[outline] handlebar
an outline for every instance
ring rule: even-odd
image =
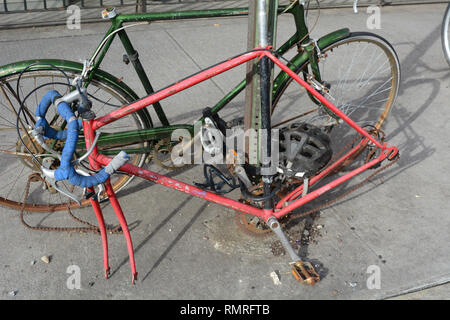
[[[51,90],[43,97],[36,110],[35,114],[37,118],[33,134],[38,142],[45,150],[55,152],[45,144],[44,139],[49,138],[66,141],[60,158],[60,165],[58,169],[52,170],[42,167],[42,171],[45,176],[57,180],[67,180],[73,185],[79,186],[84,188],[91,187],[104,183],[109,177],[129,160],[129,156],[123,151],[116,155],[108,165],[94,175],[90,176],[79,174],[74,167],[72,159],[76,148],[81,122],[75,115],[69,105],[57,90]],[[51,128],[46,119],[45,116],[51,104],[55,104],[58,112],[67,122],[67,129],[59,131]]]

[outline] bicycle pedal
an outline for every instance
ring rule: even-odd
[[[291,263],[292,270],[291,268],[291,270],[293,274],[297,281],[301,282],[303,284],[309,285],[313,285],[318,282],[320,281],[320,277],[310,262],[306,262],[298,261]]]

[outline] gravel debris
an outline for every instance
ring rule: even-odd
[[[277,285],[281,285],[281,282],[277,272],[275,271],[274,271],[270,273],[270,275],[272,279],[274,284]]]

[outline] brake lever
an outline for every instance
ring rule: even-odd
[[[63,190],[58,187],[58,182],[54,179],[50,178],[46,176],[45,179],[48,183],[50,183],[53,188],[58,192],[74,201],[81,207],[81,200],[78,199],[74,194],[67,191]]]
[[[55,190],[74,201],[81,207],[81,199],[85,197],[86,193],[86,188],[83,189],[83,193],[80,199],[74,194],[68,191],[62,189],[58,186],[58,182],[54,177],[54,171],[46,168],[45,167],[41,167],[42,172],[46,181],[51,184],[51,185]],[[98,186],[98,190],[96,194],[97,199],[100,197],[101,193],[105,191],[105,188],[103,184],[99,184]],[[79,168],[76,169],[77,174],[78,173],[85,176],[91,176],[86,171],[82,170]]]

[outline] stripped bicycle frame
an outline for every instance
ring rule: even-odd
[[[86,148],[90,149],[95,137],[96,130],[123,117],[155,103],[253,59],[269,59],[309,92],[312,96],[319,100],[323,105],[363,136],[361,141],[346,154],[319,174],[310,179],[311,186],[326,176],[341,164],[368,144],[375,146],[381,150],[380,155],[376,158],[317,189],[301,197],[303,185],[297,188],[286,196],[272,209],[261,209],[196,187],[151,171],[129,164],[123,166],[119,169],[127,173],[188,194],[193,196],[207,200],[244,213],[258,217],[267,222],[272,217],[279,218],[299,207],[386,159],[393,160],[398,154],[398,148],[393,146],[389,147],[386,143],[381,143],[365,130],[358,125],[282,62],[273,54],[271,47],[257,48],[251,51],[225,61],[198,73],[161,90],[101,117],[93,120],[83,121],[83,129],[85,137]],[[134,259],[133,246],[124,215],[109,181],[106,182],[106,190],[110,201],[122,227],[127,243],[133,277],[133,283],[137,276]],[[98,219],[103,242],[106,278],[109,270],[106,232],[101,210],[97,199],[90,198],[93,208]],[[97,169],[108,164],[111,158],[98,152],[97,146],[94,146],[93,151],[89,157],[89,163],[93,169]]]

